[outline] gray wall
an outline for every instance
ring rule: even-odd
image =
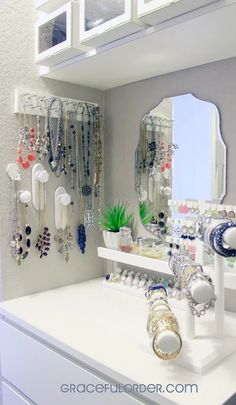
[[[236,58],[210,64],[134,83],[107,91],[105,97],[105,108],[106,124],[105,128],[106,140],[105,146],[106,164],[106,172],[110,174],[106,179],[106,200],[111,202],[117,200],[128,200],[133,210],[138,214],[138,204],[134,187],[135,181],[134,162],[135,150],[138,143],[140,122],[144,114],[152,109],[166,97],[187,93],[192,93],[199,98],[213,102],[218,106],[221,116],[222,133],[224,140],[228,147],[227,172],[227,193],[224,203],[236,204],[235,174],[236,170],[235,156],[236,144],[236,82],[235,78],[236,66]],[[227,307],[236,309],[236,294],[231,292],[227,297]],[[137,227],[141,229],[140,222]]]
[[[38,69],[34,62],[34,23],[36,16],[33,0],[9,0],[1,2],[0,11],[1,44],[0,53],[0,135],[1,143],[0,152],[1,218],[0,230],[1,240],[1,297],[6,299],[65,285],[98,276],[102,274],[102,261],[98,261],[96,248],[99,243],[100,234],[97,230],[88,234],[88,250],[85,256],[81,255],[77,246],[72,253],[70,263],[65,265],[63,259],[58,255],[54,245],[48,258],[42,261],[32,249],[31,257],[19,268],[14,261],[9,250],[9,244],[11,237],[11,213],[9,209],[10,182],[5,170],[8,163],[16,161],[16,152],[18,137],[18,118],[13,114],[14,102],[14,88],[18,87],[56,95],[103,103],[103,93],[99,91],[52,80],[43,80],[39,78]],[[58,180],[52,174],[48,194],[48,201],[47,222],[53,235],[55,233],[53,209],[53,193],[58,184],[65,183],[63,177]],[[31,189],[30,169],[23,175],[22,189]],[[37,224],[37,215],[31,210],[31,218],[29,222],[36,230]],[[73,233],[78,222],[78,215],[76,211],[71,217]],[[34,240],[35,232],[32,239]]]

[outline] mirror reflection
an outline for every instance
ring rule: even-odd
[[[225,194],[226,158],[226,148],[221,136],[219,114],[218,110],[214,104],[198,99],[190,94],[163,99],[159,105],[143,117],[141,124],[139,142],[136,152],[136,190],[139,202],[140,219],[144,226],[161,241],[166,232],[166,220],[169,215],[168,200],[201,200],[220,203]]]

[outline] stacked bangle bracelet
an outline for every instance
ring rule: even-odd
[[[176,288],[180,290],[185,296],[187,298],[188,304],[193,315],[199,317],[205,314],[207,309],[209,309],[212,303],[215,299],[214,294],[212,279],[206,274],[205,274],[201,265],[193,262],[185,253],[176,253],[171,257],[169,262],[170,268],[176,277]]]
[[[147,322],[147,331],[152,341],[152,347],[155,354],[162,360],[172,360],[176,358],[180,352],[182,347],[182,340],[180,335],[178,322],[168,303],[167,292],[164,286],[159,284],[151,286],[145,294],[150,306],[150,310]]]

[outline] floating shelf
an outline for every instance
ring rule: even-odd
[[[109,248],[98,247],[98,256],[105,259],[133,266],[154,271],[165,274],[171,275],[171,273],[167,261],[161,260],[156,259],[144,256],[134,254],[130,253],[125,253],[118,250],[108,249]]]
[[[156,259],[144,256],[134,254],[130,253],[125,253],[118,250],[114,250],[102,247],[98,247],[98,256],[101,258],[128,265],[144,269],[157,272],[159,273],[171,275],[171,273],[168,265],[168,261]],[[224,278],[225,288],[236,290],[236,271],[225,270],[224,274]],[[210,266],[204,266],[204,270],[214,281],[215,275],[214,268]]]
[[[235,40],[236,34],[235,16],[236,12],[236,0],[219,0],[210,5],[174,18],[112,42],[75,57],[68,59],[51,67],[41,67],[40,74],[45,77],[104,90],[164,74],[236,56]]]

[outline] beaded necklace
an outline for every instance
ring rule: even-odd
[[[82,145],[82,159],[83,169],[84,179],[84,183],[81,190],[83,196],[87,197],[92,193],[91,176],[91,149],[90,151],[91,143],[91,117],[89,113],[88,105],[86,103],[85,106],[88,115],[87,122],[87,133],[85,133],[85,119],[84,110],[83,108],[82,115],[81,135]]]
[[[17,151],[18,156],[17,159],[17,163],[25,170],[29,168],[30,167],[30,163],[36,159],[35,150],[35,130],[31,125],[31,121],[29,126],[27,123],[26,118],[26,113],[24,113],[24,121],[23,125],[20,125],[19,132],[19,139]]]
[[[45,123],[44,128],[42,134],[41,133],[41,120],[39,116],[40,115],[37,115],[36,120],[36,125],[37,129],[35,141],[35,148],[37,155],[38,153],[38,158],[39,160],[43,160],[44,158],[48,153],[48,140],[47,129],[47,125],[48,121],[46,116],[45,119]]]
[[[45,225],[45,218],[46,196],[46,183],[41,183],[40,181],[39,186],[39,195],[43,197],[43,201],[41,197],[39,200],[39,208],[38,212],[39,216],[39,229],[40,229],[39,233],[37,237],[37,241],[35,245],[35,247],[39,254],[40,259],[41,259],[47,256],[50,250],[51,242],[50,244],[50,239],[51,235],[48,226]]]
[[[60,165],[61,161],[61,157],[63,156],[62,135],[62,101],[56,97],[52,97],[49,101],[48,108],[48,114],[47,112],[48,120],[48,137],[49,143],[48,147],[49,155],[49,163],[51,167],[51,170],[58,176],[60,175],[61,171]],[[56,136],[54,136],[52,125],[52,122],[51,111],[53,104],[57,101],[58,103],[58,112],[57,123]]]

